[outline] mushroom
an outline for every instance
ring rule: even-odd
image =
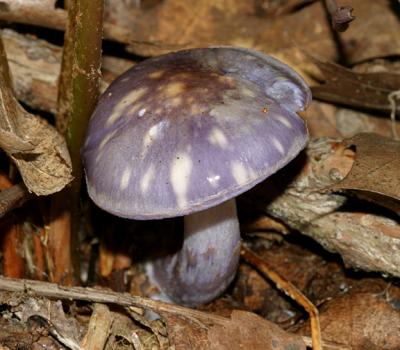
[[[89,195],[100,208],[117,216],[138,220],[159,219],[184,216],[184,240],[181,249],[172,255],[148,262],[148,271],[152,279],[171,300],[190,307],[208,302],[222,293],[234,278],[239,259],[240,234],[234,198],[262,181],[291,161],[306,145],[308,134],[304,121],[295,113],[306,108],[311,98],[309,89],[301,77],[286,65],[267,55],[249,49],[230,47],[217,47],[179,51],[146,60],[134,66],[115,80],[101,97],[91,119],[82,153]]]

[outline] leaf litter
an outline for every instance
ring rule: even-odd
[[[261,187],[239,199],[239,210],[243,220],[250,223],[243,231],[244,238],[264,260],[272,262],[276,270],[301,289],[319,309],[324,349],[398,349],[399,288],[397,278],[383,279],[380,274],[399,277],[395,257],[400,248],[399,209],[399,142],[388,138],[390,127],[389,113],[398,114],[398,104],[391,103],[387,97],[400,89],[398,74],[392,71],[360,72],[355,64],[369,60],[373,68],[379,65],[372,60],[379,58],[389,65],[395,63],[400,47],[395,28],[400,26],[393,9],[383,0],[367,4],[360,0],[344,2],[346,32],[333,35],[321,1],[230,1],[217,3],[205,0],[199,3],[195,15],[189,2],[174,0],[119,2],[106,9],[106,36],[129,45],[126,49],[137,54],[154,55],[179,48],[213,44],[247,46],[273,54],[291,64],[312,83],[315,100],[307,118],[312,122],[310,147],[291,168],[278,174],[266,193]],[[122,293],[113,294],[115,301],[105,298],[96,301],[96,291],[87,289],[89,296],[82,301],[74,289],[65,288],[63,298],[58,294],[48,299],[25,281],[18,292],[7,289],[13,283],[4,280],[0,316],[0,347],[12,349],[23,346],[35,348],[106,349],[303,349],[310,344],[310,331],[304,310],[278,291],[254,269],[242,264],[238,277],[227,295],[197,311],[155,302],[149,310],[147,298],[129,308],[121,303]],[[27,187],[36,194],[45,195],[59,190],[71,180],[69,159],[63,138],[44,120],[27,112],[12,101],[11,113],[1,113],[0,144],[10,159],[16,164]],[[99,259],[109,267],[94,277],[95,285],[113,286],[113,276],[118,276],[118,289],[141,293],[153,290],[140,268],[132,268],[126,262],[138,263],[141,250],[140,241],[122,222],[103,215],[100,224],[85,222],[85,236],[80,244],[83,258],[88,265],[99,245]],[[32,85],[18,96],[27,106],[32,101],[40,101],[41,92]],[[17,210],[17,216],[22,218],[27,236],[35,234],[35,224],[46,219],[46,214],[33,225],[32,218]],[[97,239],[108,230],[119,242],[104,249],[105,239]],[[250,225],[261,216],[267,216],[270,222],[267,226]],[[14,63],[14,79],[23,79],[22,66]],[[137,223],[133,228],[139,232],[149,231],[147,224]],[[25,243],[22,259],[29,259],[30,249]],[[347,134],[356,129],[356,134],[343,141],[343,129]],[[187,18],[187,30],[183,33],[180,18]],[[378,275],[362,273],[353,268],[379,272]],[[54,3],[50,1],[44,11],[51,13]],[[362,110],[364,122],[354,126]],[[311,237],[323,246],[307,240],[299,232]],[[27,19],[36,17],[33,7]],[[305,52],[319,57],[311,60]],[[46,264],[45,271],[50,274],[51,266]],[[128,27],[118,27],[118,21]],[[335,136],[334,141],[323,136]],[[354,12],[356,19],[349,23]],[[378,134],[364,133],[371,130]]]

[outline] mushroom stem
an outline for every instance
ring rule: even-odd
[[[173,255],[158,260],[150,265],[149,273],[152,279],[166,296],[175,302],[189,306],[194,306],[207,303],[222,293],[234,278],[238,266],[240,249],[240,233],[235,200],[231,199],[219,205],[184,217],[184,239],[181,249]]]

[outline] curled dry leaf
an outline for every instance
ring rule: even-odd
[[[67,185],[72,179],[71,170],[72,172],[71,162],[65,142],[62,136],[51,126],[46,121],[27,112],[19,104],[14,95],[11,86],[8,65],[2,42],[0,41],[0,146],[16,164],[28,189],[38,195],[47,195],[59,191]]]
[[[400,171],[400,141],[396,141],[373,133],[360,133],[346,141],[347,146],[356,146],[356,157],[353,165],[350,171],[344,179],[330,187],[330,189],[337,190],[346,189],[367,191],[394,198],[400,201],[400,179],[399,175]]]
[[[230,321],[223,325],[214,325],[208,332],[208,338],[210,345],[209,349],[216,350],[248,349],[257,350],[282,350],[286,349],[299,350],[307,349],[301,337],[286,332],[276,325],[252,313],[236,310],[232,312]]]
[[[7,153],[17,166],[20,172],[25,184],[29,190],[37,195],[48,195],[61,190],[72,180],[71,169],[71,162],[64,139],[57,131],[44,120],[24,112],[22,117],[18,117],[18,123],[21,125],[20,130],[21,134],[35,145],[33,149],[16,151],[15,149],[4,147],[3,140],[0,136],[0,145]]]

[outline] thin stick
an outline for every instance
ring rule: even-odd
[[[60,286],[53,283],[29,280],[4,278],[0,277],[0,290],[12,292],[25,292],[33,295],[57,299],[80,300],[84,301],[118,305],[128,307],[136,307],[148,309],[158,313],[166,313],[194,318],[199,320],[206,324],[212,324],[225,325],[229,320],[228,318],[191,309],[176,305],[124,293],[124,294],[115,292],[90,288]]]
[[[291,283],[283,278],[269,267],[265,261],[256,255],[250,250],[243,245],[241,246],[241,255],[243,259],[263,273],[265,277],[266,277],[274,283],[278,289],[282,291],[291,298],[298,303],[309,313],[311,325],[311,334],[313,350],[322,350],[322,344],[318,310],[304,294],[296,287]]]
[[[66,134],[66,139],[71,157],[74,179],[67,193],[61,193],[53,198],[51,214],[51,222],[49,240],[49,247],[54,247],[53,258],[54,272],[53,270],[54,281],[69,284],[73,278],[71,270],[74,270],[74,278],[78,279],[80,262],[76,247],[78,247],[78,231],[80,211],[80,194],[82,175],[82,168],[80,150],[83,144],[88,122],[97,101],[99,93],[102,36],[103,0],[71,0],[68,4],[68,24],[65,39],[59,88],[58,105],[58,111],[56,123],[58,130]]]
[[[19,207],[34,196],[33,194],[29,193],[26,187],[23,183],[19,183],[7,189],[0,191],[0,218],[1,218],[14,209]]]

